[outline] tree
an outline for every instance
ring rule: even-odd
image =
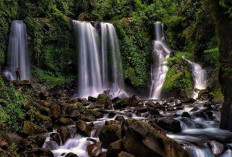
[[[222,87],[222,91],[224,95],[224,102],[222,110],[221,123],[221,128],[224,129],[232,131],[232,14],[231,7],[232,9],[232,4],[231,0],[208,0],[211,4],[213,16],[215,22],[217,35],[218,37],[219,50],[220,58],[220,66],[219,77],[220,83]]]

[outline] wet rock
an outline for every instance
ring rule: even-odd
[[[113,106],[115,110],[116,109],[123,109],[127,107],[127,102],[128,98],[122,98],[124,99],[120,99],[120,100],[115,102]]]
[[[198,107],[194,107],[190,112],[195,112],[199,110],[199,108]]]
[[[110,144],[108,148],[107,155],[107,157],[117,157],[120,152],[121,152],[123,148],[122,144],[122,140],[117,140],[119,141],[116,141]]]
[[[57,133],[51,133],[50,138],[51,141],[54,141],[59,145],[62,143],[60,135]]]
[[[126,119],[122,116],[117,116],[115,119],[117,121],[122,122]]]
[[[196,100],[192,98],[188,98],[188,99],[181,101],[184,103],[190,103],[191,104],[196,102]]]
[[[61,114],[61,110],[59,106],[55,104],[52,104],[50,108],[50,112],[49,115],[52,119],[57,119]]]
[[[214,155],[217,156],[221,155],[224,151],[225,149],[224,145],[216,141],[210,141],[208,144]]]
[[[133,107],[138,106],[141,101],[142,103],[142,101],[139,97],[134,95],[135,96],[130,97],[127,101],[127,106]],[[144,103],[140,104],[140,105],[144,105],[142,104]]]
[[[71,135],[70,131],[68,127],[60,127],[57,131],[59,134],[62,141],[62,143],[65,143],[70,137],[71,139]]]
[[[114,124],[110,125],[107,125],[103,126],[103,127],[100,132],[99,134],[99,138],[102,143],[102,145],[105,149],[106,148],[112,143],[120,139],[121,135],[121,129],[120,125]]]
[[[144,113],[148,111],[147,107],[145,106],[138,106],[134,108],[134,110],[135,112]]]
[[[69,153],[64,156],[66,157],[79,157],[75,154],[73,153]]]
[[[91,129],[85,122],[80,120],[80,122],[79,120],[76,124],[77,132],[85,136],[86,136],[90,137],[91,135]]]
[[[90,96],[88,97],[88,101],[93,102],[97,102],[97,98]]]
[[[65,117],[58,119],[57,122],[59,125],[64,125],[64,126],[73,124],[74,123],[72,119],[68,118],[63,118]]]
[[[97,157],[101,152],[101,144],[102,143],[98,142],[87,146],[87,149],[89,156],[93,157]]]
[[[47,141],[45,144],[46,149],[53,150],[59,149],[58,148],[58,144],[54,141]]]
[[[166,156],[169,157],[188,157],[188,155],[186,151],[182,148],[183,147],[173,140],[169,138],[163,133],[153,128],[145,122],[141,121],[134,121],[134,122],[130,120],[132,122],[129,122],[130,124],[127,128],[125,135],[122,140],[123,147],[125,148],[126,152],[136,156],[151,157],[151,156],[160,157]]]
[[[116,114],[117,113],[111,112],[108,114],[108,118],[114,118]]]
[[[177,133],[181,131],[181,126],[179,121],[171,118],[160,118],[156,119],[156,122],[158,126],[159,126],[165,130],[175,133]]]
[[[120,100],[120,98],[118,97],[116,97],[112,99],[113,104],[114,103]]]
[[[181,116],[184,117],[190,118],[191,117],[189,113],[187,112],[183,112]]]
[[[118,156],[119,157],[135,157],[135,156],[126,152],[123,151],[119,153]]]

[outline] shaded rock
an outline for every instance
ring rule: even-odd
[[[134,95],[135,96],[130,97],[127,101],[127,106],[133,107],[138,106],[141,101],[142,103],[142,101],[139,97]],[[144,105],[142,104],[144,103],[140,104],[140,105]]]
[[[120,125],[114,124],[110,125],[107,125],[103,126],[99,134],[99,138],[102,143],[102,145],[105,149],[106,148],[112,143],[120,139],[121,135],[121,129]]]
[[[144,113],[148,111],[147,107],[145,106],[138,106],[134,108],[134,110],[135,112]]]
[[[29,156],[32,157],[30,156],[34,157],[39,156],[42,157],[42,156],[46,157],[44,156],[49,157],[54,157],[53,152],[52,154],[51,150],[46,149],[42,148],[36,148],[31,151],[26,151],[24,156],[27,156],[25,157]]]
[[[115,108],[113,109],[122,109],[127,107],[127,102],[128,98],[122,98],[124,99],[120,99],[114,103],[113,107]]]
[[[197,101],[195,99],[191,98],[184,100],[181,102],[186,103],[195,103]]]
[[[50,138],[51,141],[55,141],[59,146],[62,142],[60,135],[57,133],[51,133]]]
[[[87,146],[87,148],[89,156],[94,157],[98,156],[101,152],[101,144],[102,143],[98,142]]]
[[[66,157],[79,157],[75,154],[73,153],[69,153],[64,156]]]
[[[111,112],[108,114],[108,118],[113,118],[116,114],[117,113]]]
[[[126,119],[122,116],[117,116],[115,119],[117,121],[122,122]]]
[[[49,115],[52,119],[57,119],[61,114],[61,110],[59,106],[55,104],[52,104],[50,108],[50,112]]]
[[[65,143],[70,137],[71,139],[71,134],[68,127],[60,127],[57,131],[59,134],[62,141],[62,143]]]
[[[126,152],[123,151],[119,153],[118,156],[119,157],[135,157],[135,156]]]
[[[123,150],[122,141],[123,140],[119,140],[117,141],[116,141],[112,143],[109,145],[107,153],[107,157],[117,157],[119,153]]]
[[[80,122],[79,120],[76,124],[77,132],[85,136],[86,136],[90,137],[91,133],[91,129],[85,122],[80,120]]]
[[[105,101],[110,99],[108,95],[104,94],[99,94],[97,98],[98,101]]]
[[[221,155],[224,151],[225,149],[224,145],[216,141],[212,141],[208,142],[208,144],[214,155],[217,156]]]
[[[165,130],[172,132],[177,133],[181,131],[181,126],[179,121],[171,118],[160,118],[156,119],[156,121],[157,125],[164,129]]]
[[[191,117],[189,113],[187,112],[183,112],[181,116],[184,117],[190,118]]]
[[[90,96],[88,97],[88,101],[93,102],[97,102],[97,98]]]
[[[169,138],[163,133],[153,128],[145,122],[139,121],[134,121],[134,122],[130,120],[131,121],[129,126],[126,131],[122,141],[123,146],[127,152],[136,156],[151,157],[151,156],[160,157],[166,156],[169,157],[188,157],[188,155],[186,151],[182,148],[183,147],[173,140]]]
[[[58,149],[59,146],[58,145],[55,141],[47,141],[45,144],[45,148],[50,150],[54,150]]]

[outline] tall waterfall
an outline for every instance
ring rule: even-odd
[[[16,80],[16,69],[18,68],[20,75],[20,80],[29,80],[30,78],[30,65],[28,51],[27,35],[26,26],[23,21],[19,20],[16,20],[12,22],[11,27],[9,40],[8,57],[7,64],[7,68],[5,74],[10,80]]]
[[[121,61],[120,56],[120,52],[116,32],[113,25],[108,23],[101,23],[101,30],[99,33],[97,30],[91,23],[87,22],[73,21],[74,29],[76,30],[77,36],[78,61],[78,78],[79,76],[78,83],[78,92],[80,97],[95,96],[104,91],[109,89],[111,92],[110,94],[113,96],[119,96],[123,93],[121,92],[124,87],[124,81],[123,77]]]
[[[155,24],[156,40],[153,42],[154,48],[153,52],[156,57],[156,60],[152,66],[151,75],[152,83],[150,91],[150,98],[155,99],[160,99],[162,88],[166,78],[166,75],[169,69],[168,66],[165,65],[165,59],[169,58],[170,56],[171,51],[168,47],[165,42],[165,38],[164,34],[163,25],[161,22],[156,22]]]
[[[207,88],[207,74],[206,70],[201,67],[200,64],[195,63],[188,60],[187,60],[190,64],[192,68],[192,73],[194,81],[194,87],[193,96],[191,96],[195,99],[199,98],[198,97],[198,93],[199,95],[200,90],[203,90]]]

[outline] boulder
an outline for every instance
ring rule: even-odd
[[[59,134],[62,141],[62,143],[65,143],[70,137],[71,139],[71,135],[70,131],[68,127],[60,127],[57,131]]]
[[[79,157],[75,154],[73,153],[69,153],[64,156],[66,157]]]
[[[119,157],[135,157],[135,156],[126,152],[123,151],[119,153],[118,156]]]
[[[90,137],[91,135],[91,128],[83,121],[81,120],[76,123],[77,132],[85,136],[86,136]]]
[[[106,148],[112,143],[120,139],[121,135],[121,129],[120,125],[114,124],[110,125],[104,125],[101,130],[99,134],[99,138],[102,143],[102,145],[105,149]]]
[[[105,101],[110,99],[108,95],[106,94],[99,94],[97,98],[97,101]]]
[[[116,114],[117,113],[111,112],[108,114],[108,118],[114,118]]]
[[[64,118],[59,118],[57,121],[57,122],[59,125],[63,125],[64,126],[73,124],[75,122],[70,118],[66,118],[62,117]]]
[[[191,117],[189,113],[187,112],[183,112],[181,116],[184,117],[190,118]]]
[[[113,107],[115,108],[113,109],[119,110],[123,109],[127,107],[127,102],[128,98],[123,98],[121,99],[120,99],[114,103]]]
[[[116,141],[112,143],[109,145],[107,153],[107,157],[117,157],[119,153],[123,150],[122,141],[123,140],[119,140],[117,141]]]
[[[141,121],[135,121],[129,120],[131,121],[126,123],[130,125],[128,126],[126,132],[125,130],[125,135],[122,140],[122,143],[125,150],[129,153],[136,156],[151,157],[151,156],[160,157],[188,157],[188,153],[183,149],[181,145],[180,145],[175,141],[169,138],[163,133],[150,126],[148,123]]]
[[[93,102],[97,102],[97,98],[90,96],[88,97],[88,101]]]
[[[59,146],[62,142],[60,135],[57,133],[51,133],[50,135],[50,139],[51,141],[55,141]]]
[[[93,157],[97,157],[101,152],[101,144],[102,143],[98,142],[87,146],[87,149],[89,156]]]
[[[175,133],[177,133],[181,131],[181,126],[179,121],[172,118],[160,118],[156,119],[156,124],[165,130]]]
[[[130,97],[127,101],[127,106],[134,107],[138,106],[139,105],[143,105],[143,103],[141,104],[139,103],[143,101],[139,98],[139,97],[134,95],[135,96]]]
[[[117,121],[122,122],[126,119],[122,116],[117,116],[115,119]]]

